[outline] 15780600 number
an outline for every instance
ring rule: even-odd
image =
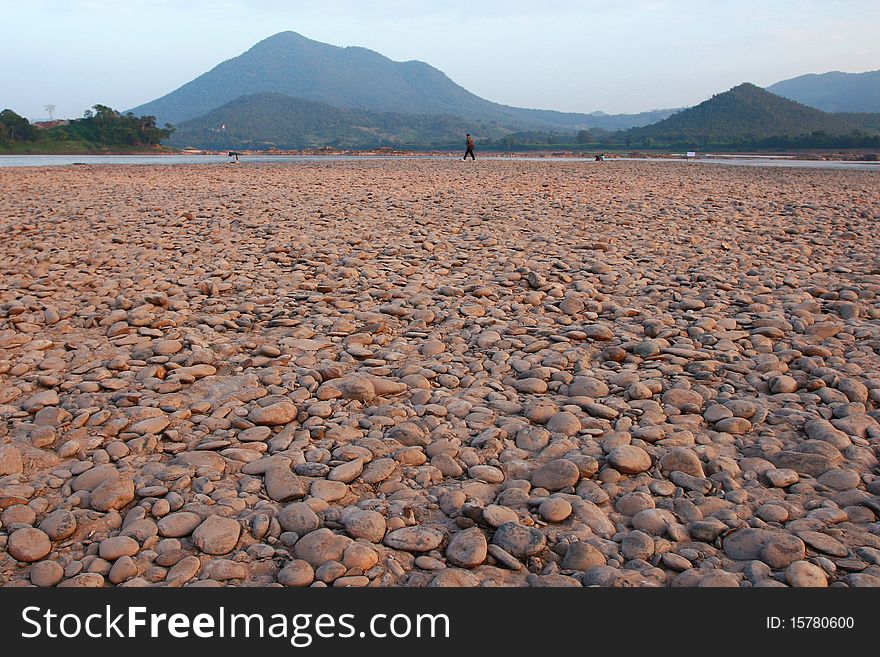
[[[789,619],[791,629],[852,629],[854,626],[854,617],[808,617],[792,616]]]

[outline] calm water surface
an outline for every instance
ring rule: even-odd
[[[79,164],[100,165],[117,165],[226,164],[230,159],[223,155],[0,155],[0,167],[30,167],[67,166]],[[793,168],[843,169],[852,170],[880,171],[880,162],[852,162],[805,160],[738,156],[730,158],[701,158],[687,164],[716,164],[732,166],[761,166]],[[342,161],[396,159],[459,159],[455,156],[349,156],[343,155],[309,156],[254,155],[241,157],[241,164],[256,163],[290,163],[324,161]],[[513,157],[485,156],[479,159],[494,161],[527,160],[558,162],[593,162],[593,158],[530,157]],[[641,161],[660,163],[683,163],[682,160],[675,159],[619,157],[608,160]]]

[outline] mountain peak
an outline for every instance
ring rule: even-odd
[[[396,62],[377,52],[358,46],[341,47],[312,40],[294,31],[283,31],[267,37],[240,55],[221,63],[202,75],[162,97],[130,110],[140,115],[154,115],[158,122],[177,124],[196,118],[239,98],[269,92],[340,108],[404,114],[441,115],[456,116],[474,124],[494,122],[512,130],[576,130],[594,127],[628,127],[645,124],[658,118],[654,112],[627,118],[517,108],[491,102],[472,93],[457,84],[438,69],[418,60]]]
[[[832,134],[849,133],[856,127],[844,119],[774,94],[751,83],[742,83],[695,106],[680,112],[656,124],[632,131],[634,136],[684,144],[712,144],[725,142],[752,141],[770,137],[795,136],[817,132]]]
[[[831,71],[819,74],[811,73],[775,83],[766,89],[771,92],[815,108],[830,112],[880,112],[880,70],[858,73]]]

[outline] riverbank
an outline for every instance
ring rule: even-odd
[[[0,144],[0,155],[120,155],[143,154],[157,155],[178,153],[177,149],[161,146],[140,147],[125,145],[103,145],[80,141],[36,141],[17,142],[12,144]]]
[[[52,586],[685,586],[880,586],[880,522],[880,223],[880,188],[876,172],[620,162],[613,163],[383,159],[246,165],[0,169],[0,438],[1,584]]]

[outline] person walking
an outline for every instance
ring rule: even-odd
[[[461,159],[466,160],[469,154],[471,159],[475,161],[474,148],[474,141],[471,135],[468,133],[466,136],[466,151],[464,157]]]

